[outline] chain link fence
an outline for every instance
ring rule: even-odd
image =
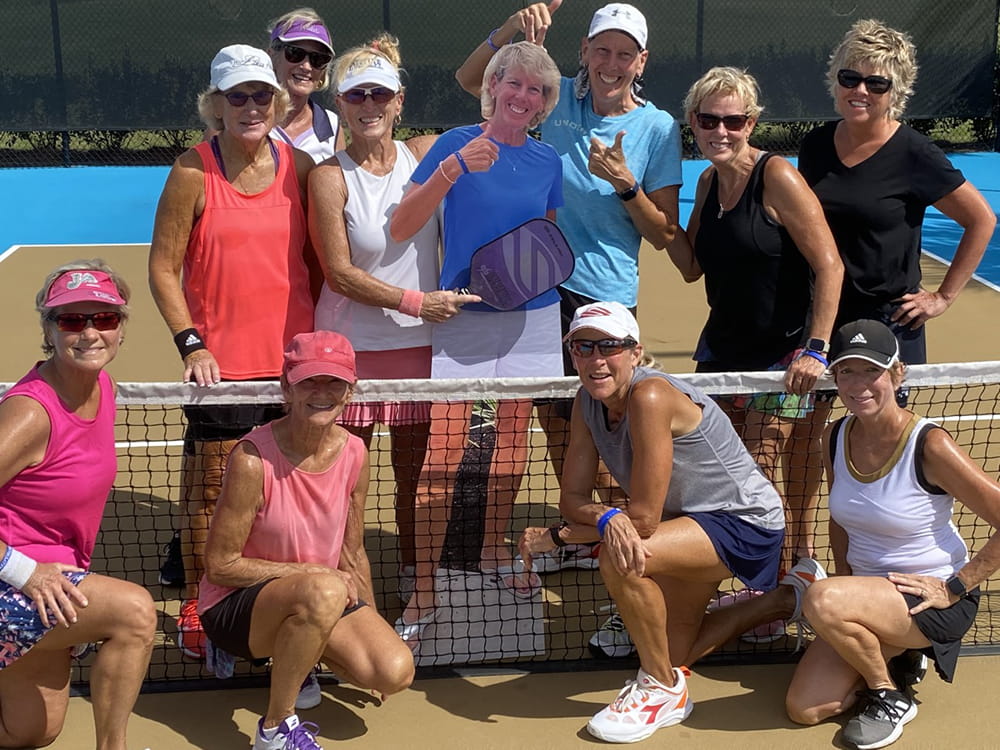
[[[5,52],[0,85],[0,167],[63,164],[164,164],[201,136],[194,100],[207,85],[210,60],[221,46],[238,42],[266,46],[268,21],[290,8],[258,0],[0,0],[5,20],[0,36]],[[761,82],[765,111],[755,139],[767,148],[793,154],[802,135],[818,122],[835,117],[824,76],[829,52],[856,19],[872,16],[913,35],[920,65],[917,90],[906,113],[909,123],[951,148],[994,149],[997,145],[997,117],[1000,106],[997,79],[998,0],[680,0],[671,3],[634,0],[648,18],[650,58],[645,77],[650,100],[679,117],[685,89],[710,65],[746,66]],[[384,28],[400,37],[408,85],[403,127],[442,128],[478,121],[478,102],[459,89],[453,73],[468,53],[496,26],[526,2],[464,0],[313,0],[313,6],[326,19],[338,51],[365,41]],[[600,0],[567,0],[557,14],[546,45],[566,76],[575,73],[580,41]]]

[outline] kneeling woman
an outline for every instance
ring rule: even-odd
[[[388,695],[409,687],[414,671],[411,652],[374,608],[370,569],[363,545],[363,522],[369,475],[368,455],[362,440],[335,423],[352,396],[356,376],[354,352],[346,338],[328,330],[296,335],[286,349],[281,383],[288,414],[248,434],[232,452],[206,547],[206,572],[198,605],[206,633],[216,648],[247,659],[272,658],[271,687],[267,711],[258,724],[253,750],[299,747],[315,748],[315,724],[300,724],[293,710],[299,688],[316,663],[321,660],[352,684]]]
[[[878,321],[862,320],[840,327],[833,339],[829,357],[839,396],[851,415],[827,428],[823,440],[830,495],[830,540],[837,575],[815,583],[806,590],[801,609],[818,636],[797,666],[785,702],[790,717],[799,723],[814,724],[858,705],[858,714],[844,725],[843,740],[860,749],[884,747],[896,740],[917,711],[903,670],[913,649],[933,659],[940,677],[952,681],[962,638],[975,619],[980,595],[978,586],[1000,567],[1000,537],[995,533],[970,561],[965,543],[951,519],[955,498],[996,529],[1000,523],[1000,487],[940,428],[897,404],[895,393],[905,378],[896,337]]]
[[[602,577],[637,648],[641,669],[613,702],[589,721],[589,733],[610,742],[633,742],[651,735],[656,729],[683,721],[691,711],[683,667],[698,635],[707,605],[722,581],[736,575],[749,588],[768,590],[776,586],[785,521],[779,495],[752,460],[725,414],[706,395],[682,381],[645,366],[637,321],[625,307],[614,302],[598,302],[578,308],[565,338],[582,385],[574,403],[570,439],[561,486],[560,509],[566,521],[561,527],[526,529],[521,541],[522,554],[529,565],[531,556],[563,544],[604,540],[600,561]],[[592,500],[593,480],[601,459],[630,498],[625,508],[609,508]]]
[[[48,356],[6,393],[0,403],[0,605],[0,747],[39,747],[53,743],[62,728],[68,704],[73,646],[102,641],[90,671],[90,686],[97,747],[103,750],[125,750],[127,723],[147,669],[156,625],[155,609],[149,593],[138,585],[88,571],[103,513],[116,474],[115,427],[115,385],[104,368],[114,359],[123,340],[130,293],[126,282],[100,260],[69,263],[50,274],[35,300],[43,331],[43,350]]]

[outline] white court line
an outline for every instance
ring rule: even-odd
[[[978,274],[974,273],[971,277],[994,291],[1000,292],[1000,285],[994,283]],[[951,262],[944,258],[926,250],[921,247],[921,252],[925,255],[941,263],[946,266],[950,267]]]
[[[0,263],[1,263],[20,249],[26,249],[42,247],[52,247],[56,248],[65,247],[96,247],[100,248],[109,247],[130,247],[138,245],[148,245],[148,242],[134,242],[130,243],[51,243],[19,244],[11,246],[0,254]]]

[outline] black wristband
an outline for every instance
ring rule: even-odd
[[[548,529],[550,536],[557,547],[564,547],[568,545],[560,536],[559,532],[568,525],[565,521],[558,525],[552,526]]]
[[[176,347],[182,359],[184,359],[193,352],[207,348],[199,332],[194,328],[188,328],[177,333],[173,338]]]

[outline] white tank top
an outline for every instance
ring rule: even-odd
[[[847,561],[854,575],[885,577],[889,572],[912,573],[947,578],[964,565],[968,558],[966,545],[952,520],[954,498],[949,494],[931,494],[921,484],[917,476],[915,463],[919,432],[930,420],[913,420],[887,464],[873,474],[861,475],[850,461],[847,448],[849,433],[856,418],[848,417],[841,425],[836,441],[836,453],[833,464],[834,479],[829,498],[829,508],[832,518],[846,531],[848,538]]]
[[[397,157],[392,172],[384,176],[373,175],[359,166],[342,150],[336,154],[343,171],[348,193],[344,212],[353,265],[388,284],[411,290],[432,291],[436,289],[439,273],[439,216],[437,212],[409,241],[396,242],[389,236],[389,221],[418,162],[406,144],[395,141]],[[419,319],[397,311],[359,303],[332,291],[324,284],[315,312],[316,329],[334,330],[348,338],[356,351],[380,351],[431,345],[431,327]]]

